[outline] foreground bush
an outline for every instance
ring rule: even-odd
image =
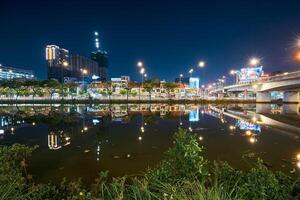
[[[289,177],[281,173],[275,173],[269,170],[264,166],[262,161],[258,160],[255,166],[250,171],[242,171],[234,169],[226,163],[218,163],[210,164],[201,156],[202,150],[194,136],[181,129],[180,128],[174,137],[174,146],[166,153],[166,157],[156,168],[147,170],[143,176],[139,177],[129,178],[125,176],[109,180],[107,172],[101,172],[93,184],[89,187],[84,187],[80,181],[73,182],[69,182],[65,180],[58,186],[50,184],[35,184],[30,178],[26,171],[26,160],[33,149],[20,145],[14,145],[10,147],[1,146],[0,151],[0,162],[5,164],[0,167],[1,176],[0,183],[0,200],[19,199],[38,199],[45,200],[68,199],[72,200],[81,199],[144,199],[148,200],[153,199],[205,199],[209,200],[228,199],[266,199],[278,200],[299,199],[300,195],[300,188],[299,181],[293,180]]]

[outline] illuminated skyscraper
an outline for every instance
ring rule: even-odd
[[[48,71],[48,79],[55,79],[60,82],[64,82],[64,78],[69,76],[70,78],[72,69],[70,64],[69,63],[69,51],[65,49],[55,45],[47,45],[46,50],[46,56]]]
[[[98,68],[99,68],[98,72],[99,72],[98,76],[99,76],[101,81],[106,81],[108,78],[108,55],[106,51],[101,50],[100,45],[100,41],[98,36],[98,32],[95,32],[95,43],[96,51],[92,52],[91,55],[91,59],[97,62],[98,64]]]

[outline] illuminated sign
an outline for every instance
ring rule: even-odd
[[[263,73],[262,66],[261,67],[249,68],[243,68],[239,71],[238,76],[240,82],[246,82],[253,81],[257,80],[260,76],[262,76]]]
[[[194,89],[198,89],[199,88],[199,84],[200,80],[199,78],[191,77],[189,79],[189,87]]]
[[[250,130],[258,132],[261,132],[261,128],[260,125],[256,124],[243,120],[238,120],[236,124],[237,128],[238,126],[240,130]]]
[[[196,110],[190,111],[189,114],[189,122],[198,122],[199,120],[199,110],[198,109]]]

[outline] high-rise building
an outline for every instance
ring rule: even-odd
[[[90,78],[95,77],[99,77],[99,71],[98,64],[97,62],[83,56],[77,55],[72,55],[70,60],[70,64],[72,68],[72,77],[80,78],[82,75],[81,71],[82,69],[86,69],[87,70],[87,74],[85,76]]]
[[[0,64],[0,81],[15,80],[31,80],[35,79],[35,77],[34,72],[30,70],[26,70],[12,67],[4,66]]]
[[[95,51],[91,53],[91,59],[97,62],[98,64],[99,72],[98,76],[99,76],[101,81],[105,81],[108,80],[108,56],[107,52],[100,49],[100,45],[98,36],[98,32],[95,32],[95,43],[96,51]]]
[[[71,77],[72,68],[69,62],[69,51],[56,45],[47,45],[46,50],[46,56],[48,71],[48,79],[55,79],[60,82],[64,82],[64,78]]]

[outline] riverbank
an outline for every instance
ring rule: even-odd
[[[0,99],[0,104],[110,104],[108,103],[116,104],[120,104],[133,103],[137,104],[142,103],[163,103],[174,104],[178,103],[179,104],[198,103],[202,104],[211,103],[220,104],[241,103],[256,103],[256,101],[252,99],[251,100],[231,99],[150,99],[127,99],[73,99]]]
[[[258,102],[254,99],[198,99],[144,99],[107,99],[91,99],[84,98],[80,99],[0,99],[0,104],[121,104],[132,103],[137,104],[152,103],[156,103],[179,104],[187,104],[191,103],[204,104],[211,104],[209,103],[218,104],[232,104],[237,103],[248,104],[252,103],[263,104],[296,104],[300,103],[300,102],[285,102],[276,100],[269,102]]]

